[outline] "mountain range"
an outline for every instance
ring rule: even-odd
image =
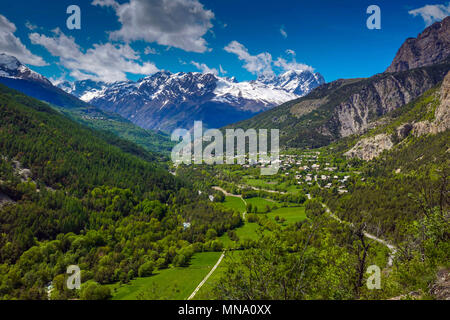
[[[117,113],[143,128],[159,130],[169,132],[177,128],[191,128],[194,120],[203,120],[205,127],[216,128],[248,118],[256,114],[270,109],[285,102],[305,95],[325,82],[320,74],[305,70],[296,71],[292,70],[278,76],[266,77],[259,77],[255,81],[239,82],[234,78],[219,77],[211,73],[183,72],[173,74],[169,72],[159,72],[135,82],[131,81],[117,82],[109,84],[90,80],[77,81],[72,83],[66,81],[58,84],[58,87],[103,110]]]

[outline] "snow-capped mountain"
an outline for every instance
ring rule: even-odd
[[[103,90],[107,85],[103,82],[98,82],[90,80],[79,81],[75,82],[63,81],[55,84],[62,89],[68,93],[76,96],[82,100],[87,102],[91,100],[96,95],[98,91]]]
[[[209,127],[221,127],[231,123],[246,119],[260,112],[305,95],[318,86],[324,83],[324,79],[320,74],[307,71],[289,71],[283,74],[269,78],[259,78],[253,81],[243,82],[238,82],[233,78],[219,77],[213,74],[205,74],[196,72],[182,73],[159,72],[135,82],[127,81],[108,84],[86,80],[73,83],[65,82],[57,85],[62,89],[97,107],[119,114],[144,128],[170,131],[178,127],[191,128],[194,120],[201,120]]]
[[[0,55],[0,77],[15,79],[29,80],[33,81],[37,81],[47,85],[51,85],[51,82],[41,75],[33,71],[26,66],[22,64],[19,60],[12,56],[2,53]]]
[[[0,83],[8,87],[19,91],[27,95],[54,105],[66,108],[88,107],[88,104],[82,101],[73,95],[69,94],[65,91],[55,86],[46,78],[38,73],[33,71],[23,64],[15,57],[0,52]]]
[[[325,83],[323,76],[321,74],[308,71],[300,70],[290,70],[278,76],[266,77],[258,77],[257,83],[258,82],[265,84],[274,88],[282,89],[288,92],[293,93],[299,96],[303,96],[317,86]]]

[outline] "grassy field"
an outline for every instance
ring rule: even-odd
[[[254,198],[245,199],[247,203],[252,205],[254,208],[256,205],[257,209],[257,212],[260,213],[265,213],[266,211],[266,206],[269,206],[271,209],[274,205],[278,204],[274,201],[272,201],[262,198],[258,197],[254,197]]]
[[[301,188],[297,185],[291,185],[287,182],[283,182],[281,183],[276,180],[266,180],[254,178],[245,178],[244,177],[243,182],[247,185],[261,189],[272,190],[277,191],[281,191],[292,194],[298,194],[302,192]]]
[[[194,254],[188,267],[184,267],[171,268],[158,271],[152,277],[138,278],[133,280],[128,284],[123,285],[115,284],[111,286],[113,293],[113,300],[127,300],[150,299],[181,300],[187,299],[188,297],[216,263],[222,253],[219,252],[205,252]]]
[[[259,238],[259,234],[257,232],[258,228],[259,230],[259,225],[256,223],[251,223],[245,222],[243,226],[236,229],[235,228],[236,233],[239,238],[239,240],[256,240]],[[232,240],[228,237],[227,233],[225,233],[218,239],[224,244],[225,248],[230,248],[234,247],[234,244]]]
[[[287,224],[294,223],[299,221],[303,221],[306,217],[305,208],[303,207],[284,207],[273,211],[267,214],[268,217],[275,220],[276,215],[280,218],[285,218]]]
[[[241,213],[242,213],[246,210],[244,202],[241,198],[229,196],[227,196],[226,195],[225,200],[222,204],[226,207],[230,209],[233,209]]]

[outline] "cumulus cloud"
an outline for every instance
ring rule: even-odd
[[[194,62],[196,61],[191,61],[191,64],[195,66],[197,69],[201,70],[202,73],[211,73],[215,75],[218,75],[219,73],[217,69],[213,68],[209,68],[206,64],[202,63]]]
[[[214,14],[211,10],[206,10],[198,0],[134,0],[121,4],[113,0],[94,0],[91,4],[106,7],[110,7],[114,9],[122,26],[120,30],[114,31],[110,33],[111,40],[122,40],[128,42],[140,40],[151,42],[155,42],[161,45],[178,48],[186,51],[203,53],[208,50],[207,43],[203,37],[213,26],[210,20],[214,19]]]
[[[295,51],[289,49],[285,52],[293,57],[290,62],[280,56],[277,60],[273,60],[272,56],[269,52],[264,52],[257,55],[251,55],[246,47],[237,41],[233,41],[225,47],[225,51],[236,54],[239,59],[245,62],[244,68],[248,71],[259,76],[265,76],[267,77],[274,76],[273,66],[280,68],[282,71],[299,70],[309,71],[313,72],[315,70],[310,66],[297,62],[295,58]]]
[[[15,25],[11,22],[4,16],[0,14],[0,51],[13,56],[20,60],[23,63],[32,65],[37,66],[44,66],[48,64],[40,57],[31,53],[21,41],[19,38],[14,35],[17,29]]]
[[[445,5],[444,4],[434,5],[426,5],[423,7],[409,11],[409,15],[410,14],[414,16],[421,16],[425,23],[427,27],[437,21],[440,21],[449,15],[450,15],[450,2]]]
[[[89,79],[106,82],[123,81],[127,79],[126,73],[146,75],[152,74],[158,71],[155,65],[149,62],[139,63],[140,56],[127,44],[114,44],[110,43],[102,44],[94,44],[93,48],[83,51],[75,41],[73,37],[68,37],[57,28],[52,36],[48,36],[36,33],[29,34],[29,37],[32,43],[45,47],[53,56],[58,57],[61,65],[70,70],[70,75],[79,80]]]
[[[238,59],[245,62],[244,68],[251,73],[258,75],[269,76],[275,75],[272,69],[272,58],[271,54],[266,52],[255,55],[251,55],[246,47],[240,43],[236,41],[232,41],[223,49],[230,53],[237,55]]]

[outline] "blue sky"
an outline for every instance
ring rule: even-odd
[[[441,19],[450,13],[450,6],[448,1],[434,1],[402,0],[398,1],[364,0],[317,0],[313,1],[291,0],[104,0],[44,0],[10,1],[0,0],[0,51],[15,55],[33,69],[54,80],[64,78],[69,80],[90,78],[96,80],[112,81],[128,79],[135,80],[159,70],[167,70],[172,72],[209,71],[225,76],[235,76],[239,81],[255,79],[259,75],[277,74],[290,69],[313,69],[323,75],[327,82],[340,78],[368,77],[385,70],[406,38],[415,37],[429,24]],[[381,30],[369,30],[366,26],[367,6],[377,4],[381,10]],[[81,30],[69,30],[66,25],[68,5],[77,4],[81,10]]]

